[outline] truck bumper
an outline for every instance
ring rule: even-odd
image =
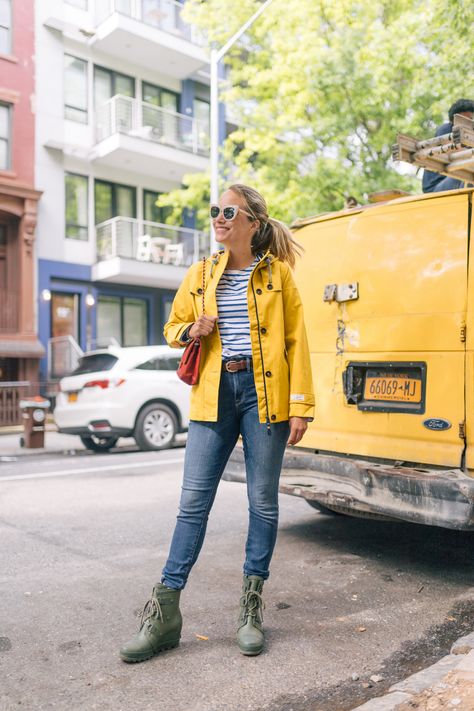
[[[285,456],[280,483],[280,492],[315,501],[335,511],[356,516],[379,517],[460,530],[474,530],[474,477],[458,469],[429,468],[421,465],[408,467],[353,458],[298,449],[288,450]],[[245,480],[245,469],[242,449],[237,446],[224,473],[224,478],[234,480]]]

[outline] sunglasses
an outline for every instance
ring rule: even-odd
[[[226,206],[221,209],[218,205],[210,205],[210,217],[214,220],[218,218],[221,213],[226,221],[233,221],[236,217],[239,211],[255,219],[253,215],[240,207],[235,205],[230,205]]]

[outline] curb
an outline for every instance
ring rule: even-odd
[[[471,685],[474,690],[474,632],[460,638],[452,645],[450,653],[431,666],[424,669],[393,685],[384,696],[374,698],[355,708],[351,711],[405,711],[405,709],[436,709],[445,707],[445,702],[440,698],[440,705],[418,705],[440,693],[445,695],[450,693],[450,682],[460,682],[465,685]],[[462,705],[462,699],[456,698],[454,703],[448,703],[448,707],[457,707],[463,711],[468,711],[467,707]],[[459,697],[458,689],[453,689],[454,696]],[[418,695],[422,695],[422,699],[417,699]]]

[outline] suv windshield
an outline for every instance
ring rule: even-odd
[[[76,375],[109,370],[114,366],[118,359],[117,357],[109,353],[99,353],[101,354],[85,355],[80,358],[78,366],[70,375]]]

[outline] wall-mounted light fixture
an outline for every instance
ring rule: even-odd
[[[85,302],[88,307],[92,307],[94,306],[96,302],[95,298],[93,294],[89,292],[86,296],[85,298]]]
[[[46,302],[50,302],[51,300],[51,291],[48,289],[43,289],[41,292],[41,297],[42,301]]]

